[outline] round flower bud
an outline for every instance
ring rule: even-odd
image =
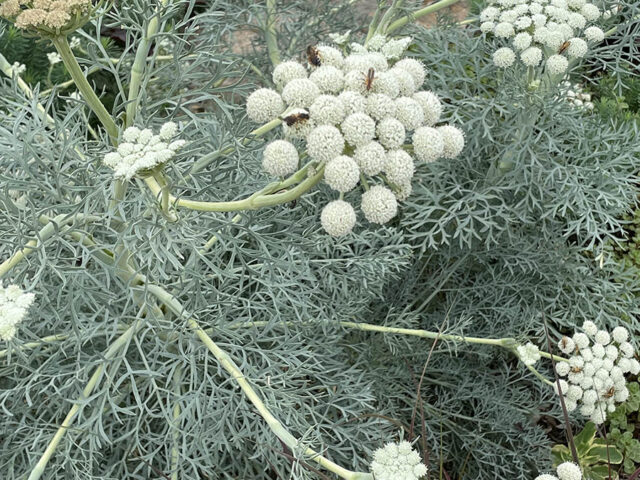
[[[605,349],[605,355],[607,359],[613,360],[617,359],[619,352],[617,347],[613,345],[608,345]]]
[[[385,187],[380,185],[375,185],[362,195],[361,204],[361,209],[368,221],[372,223],[381,224],[386,223],[397,215],[397,200],[392,191]]]
[[[563,361],[556,364],[556,371],[559,376],[566,376],[570,371],[570,366],[568,363]]]
[[[298,153],[294,145],[287,141],[283,140],[275,140],[266,146],[263,153],[262,167],[264,171],[274,176],[285,176],[297,171],[299,159]]]
[[[488,33],[493,32],[494,29],[496,24],[494,22],[490,21],[486,21],[481,23],[480,28],[481,32],[484,33]]]
[[[366,113],[376,120],[381,120],[386,117],[394,116],[396,107],[394,101],[386,95],[382,94],[372,94],[367,98],[366,109]]]
[[[328,125],[322,125],[315,128],[307,137],[307,151],[310,157],[315,160],[326,162],[342,154],[345,144],[344,138],[340,132],[336,127]]]
[[[554,382],[554,383],[553,387],[556,394],[559,394],[560,391],[564,396],[567,393],[569,386],[568,382],[564,380],[561,379],[557,381],[559,382]]]
[[[613,361],[609,358],[604,358],[603,361],[603,369],[607,371],[609,373],[614,366]]]
[[[409,73],[412,77],[416,86],[419,88],[424,82],[426,74],[424,66],[422,63],[414,59],[406,58],[399,61],[395,64],[394,68],[399,68]]]
[[[454,126],[446,125],[437,128],[441,135],[444,143],[444,147],[442,157],[450,159],[457,157],[463,149],[465,144],[464,134],[461,130]]]
[[[503,38],[508,38],[512,37],[515,33],[514,28],[512,24],[508,22],[501,22],[496,25],[494,30],[494,34],[498,37]]]
[[[522,32],[517,34],[514,38],[513,43],[514,47],[519,50],[524,50],[528,48],[531,44],[532,38],[530,34],[525,32]]]
[[[421,91],[414,94],[412,98],[422,107],[424,119],[424,123],[430,127],[439,121],[441,116],[443,107],[438,97],[432,91]]]
[[[609,344],[611,340],[610,336],[608,332],[604,330],[600,330],[595,334],[594,338],[595,342],[601,345],[607,345]]]
[[[285,119],[286,120],[282,123],[284,134],[287,138],[296,139],[306,139],[307,135],[315,128],[316,123],[313,119],[309,118],[309,112],[304,109],[291,109]],[[287,119],[291,120],[288,123]]]
[[[567,24],[573,28],[579,29],[583,29],[584,28],[586,24],[586,20],[584,16],[578,13],[570,13],[567,20]]]
[[[575,411],[577,407],[577,402],[574,400],[567,398],[564,399],[566,410],[569,412]]]
[[[583,394],[583,390],[578,386],[576,385],[570,385],[568,389],[567,394],[567,398],[574,401],[577,401],[581,399]]]
[[[309,77],[310,80],[316,84],[322,93],[336,93],[342,89],[344,84],[344,76],[343,72],[335,67],[328,65],[330,66],[322,66],[314,70]]]
[[[168,122],[163,124],[160,130],[159,135],[160,140],[168,141],[175,137],[178,129],[177,125],[173,122]]]
[[[627,329],[621,326],[617,326],[619,327],[614,328],[612,332],[612,334],[613,338],[616,343],[620,344],[627,341],[628,340],[628,336],[629,334]]]
[[[315,47],[317,51],[318,56],[320,60],[321,66],[332,66],[339,69],[343,69],[344,65],[344,58],[341,52],[337,49],[333,47],[325,45],[319,45]]]
[[[593,345],[591,349],[595,358],[594,357],[594,362],[599,359],[602,360],[605,356],[605,349],[603,345],[599,343]]]
[[[358,93],[363,94],[367,93],[366,84],[366,74],[360,71],[348,71],[344,77],[344,89],[347,91],[353,91]]]
[[[580,350],[584,349],[588,347],[590,343],[589,337],[586,334],[579,332],[574,334],[572,338],[575,344]]]
[[[295,61],[286,61],[277,65],[274,69],[272,76],[274,82],[280,90],[293,79],[300,79],[307,78],[307,71],[303,65]]]
[[[406,134],[404,127],[399,121],[392,117],[388,117],[379,122],[376,129],[376,133],[379,141],[382,145],[389,149],[397,149],[404,143]]]
[[[365,113],[355,113],[350,115],[342,122],[341,127],[344,137],[349,144],[357,147],[368,143],[375,137],[375,121]]]
[[[388,69],[388,64],[387,60],[384,55],[378,52],[371,52],[365,55],[365,56],[371,68],[374,68],[376,74],[386,72]]]
[[[629,372],[631,368],[631,364],[630,359],[626,358],[622,358],[618,360],[618,366],[622,371],[623,373],[627,373]]]
[[[445,144],[442,134],[438,129],[430,127],[421,127],[416,129],[413,135],[413,139],[414,153],[419,160],[428,163],[433,162],[442,157],[444,153]]]
[[[629,358],[633,357],[634,353],[634,349],[631,343],[627,342],[624,342],[619,345],[619,348],[622,353],[625,357]]]
[[[633,375],[638,375],[640,372],[640,363],[638,360],[634,359],[630,359],[630,368],[629,372]]]
[[[531,47],[524,50],[521,54],[521,60],[525,65],[534,67],[539,65],[542,59],[542,49],[535,47]]]
[[[588,47],[586,42],[580,38],[571,38],[569,41],[570,44],[567,50],[567,56],[574,58],[582,58],[587,53]]]
[[[615,392],[614,397],[615,401],[621,403],[626,401],[629,397],[629,391],[627,387]]]
[[[568,355],[574,352],[575,348],[575,344],[571,338],[564,336],[559,342],[558,346],[560,350],[564,353]]]
[[[384,148],[377,142],[373,141],[357,148],[354,155],[354,159],[362,171],[365,175],[374,176],[381,172],[384,166],[386,159],[386,153]]]
[[[500,11],[497,7],[489,6],[481,11],[480,16],[480,20],[483,21],[490,21],[494,20],[499,17]]]
[[[518,15],[516,11],[512,9],[508,10],[506,10],[502,11],[499,18],[500,22],[511,23],[515,22],[515,21],[518,17]]]
[[[344,70],[348,72],[351,71],[357,71],[362,73],[366,73],[369,69],[374,67],[369,60],[368,55],[362,54],[351,54],[345,58]]]
[[[497,67],[502,68],[506,68],[510,66],[514,63],[515,59],[515,53],[510,48],[506,47],[502,47],[495,51],[493,55],[493,62]]]
[[[566,58],[560,55],[554,54],[549,57],[546,62],[546,68],[550,74],[554,74],[554,75],[563,73],[567,70],[568,66],[568,62]]]
[[[587,21],[595,21],[600,17],[601,13],[599,9],[596,5],[590,3],[586,3],[581,9],[581,13]]]
[[[391,69],[390,68],[389,73],[394,76],[398,85],[399,89],[399,95],[404,96],[409,96],[413,95],[416,91],[418,87],[415,82],[414,77],[405,70],[401,69],[397,67],[395,67]]]
[[[334,200],[326,205],[321,212],[321,223],[324,230],[330,235],[334,237],[339,237],[350,233],[355,225],[356,221],[356,214],[354,209],[348,202],[341,200]]]
[[[557,473],[560,480],[582,480],[582,473],[579,466],[574,463],[570,462],[564,462],[557,467]]]
[[[408,153],[401,149],[388,151],[384,167],[384,171],[388,180],[395,185],[401,185],[409,183],[413,177],[415,169],[412,157]]]
[[[412,192],[412,187],[411,182],[407,182],[407,183],[400,185],[396,185],[398,191],[394,191],[396,198],[399,202],[408,199]]]
[[[591,26],[584,30],[584,34],[588,41],[598,43],[604,40],[604,34],[603,30],[595,26]]]
[[[598,331],[597,327],[595,323],[587,320],[583,323],[582,328],[585,332],[586,334],[590,336],[594,336],[597,332]]]
[[[337,97],[326,95],[319,95],[309,109],[310,117],[318,124],[336,125],[343,121],[345,117],[345,109],[341,100]]]
[[[598,400],[598,395],[596,391],[591,389],[584,392],[583,395],[582,400],[583,404],[588,405],[594,405]]]
[[[391,98],[395,98],[399,95],[400,87],[398,82],[394,73],[387,72],[383,72],[379,73],[376,72],[374,77],[373,84],[371,91],[374,93],[378,93],[386,95]]]
[[[524,30],[528,28],[532,25],[533,22],[530,16],[523,16],[519,18],[514,22],[514,26],[519,30]]]
[[[125,142],[132,143],[137,143],[140,133],[141,132],[139,128],[135,127],[128,127],[123,133],[123,139]]]
[[[584,391],[591,388],[594,387],[594,379],[595,378],[591,377],[584,376],[581,382],[580,383],[581,389],[582,387]]]
[[[320,91],[318,87],[312,80],[297,78],[286,84],[282,92],[282,97],[287,104],[291,107],[308,108],[320,94]]]
[[[366,100],[364,96],[354,91],[344,91],[337,96],[344,106],[345,114],[348,115],[358,112],[364,112],[366,107]]]
[[[424,120],[424,113],[422,108],[417,101],[407,97],[399,97],[395,102],[395,118],[402,123],[406,130],[414,130],[422,124]]]
[[[324,178],[326,183],[334,190],[344,193],[352,190],[357,184],[360,178],[360,170],[356,162],[350,157],[345,155],[341,155],[330,160],[325,167]]]
[[[581,416],[582,415],[586,417],[590,417],[593,413],[595,410],[596,406],[593,404],[583,404],[583,405],[580,409]]]
[[[285,106],[281,97],[276,91],[266,88],[261,88],[250,94],[246,101],[247,116],[256,123],[265,123],[272,120],[285,110]]]
[[[536,29],[543,27],[546,23],[547,19],[546,15],[545,15],[541,13],[537,13],[539,14],[534,14],[532,17],[533,24],[535,25]]]
[[[113,168],[117,165],[122,161],[122,156],[117,152],[111,152],[106,154],[103,160],[103,163],[107,166]]]

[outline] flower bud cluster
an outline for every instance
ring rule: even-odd
[[[36,30],[50,33],[71,32],[83,24],[86,16],[92,7],[92,0],[4,0],[0,5],[0,16],[14,22],[17,27],[26,30]]]
[[[136,127],[129,127],[124,131],[122,141],[116,151],[107,154],[103,160],[104,164],[113,169],[115,177],[129,180],[137,174],[146,175],[149,170],[164,164],[173,158],[178,151],[187,143],[183,140],[172,140],[177,134],[177,125],[172,122],[167,122],[161,128],[156,136],[151,129],[140,129]]]
[[[579,83],[572,84],[568,81],[564,81],[560,86],[560,93],[568,102],[572,106],[580,109],[589,110],[589,111],[594,109],[594,105],[591,100],[591,95],[585,92]]]
[[[420,455],[412,447],[410,443],[406,441],[398,443],[389,443],[382,448],[377,449],[374,453],[373,460],[370,466],[370,470],[376,480],[417,480],[427,474],[427,467],[420,460]]]
[[[640,362],[634,358],[634,347],[629,341],[629,332],[623,327],[616,327],[611,333],[605,330],[599,330],[593,322],[588,321],[583,324],[583,332],[576,333],[571,337],[563,337],[559,343],[560,350],[571,357],[567,361],[556,363],[556,371],[559,376],[567,378],[559,380],[559,386],[555,385],[556,392],[561,392],[564,397],[564,402],[568,411],[576,410],[580,406],[579,410],[582,415],[588,417],[596,424],[601,424],[606,420],[607,412],[614,412],[616,404],[626,401],[629,396],[629,391],[626,386],[625,374],[639,375],[640,371]]]
[[[322,226],[332,237],[348,234],[356,224],[357,215],[351,203],[342,197],[356,188],[365,177],[373,177],[363,183],[365,189],[361,197],[361,211],[369,222],[384,225],[397,215],[399,201],[405,200],[411,193],[411,183],[418,162],[427,163],[443,158],[452,159],[460,155],[465,143],[464,134],[457,127],[441,124],[443,106],[434,92],[422,90],[427,71],[420,61],[404,57],[411,38],[391,39],[376,34],[366,45],[350,43],[346,57],[341,50],[328,45],[309,46],[305,65],[292,59],[275,66],[272,79],[276,89],[260,88],[247,97],[247,115],[254,122],[265,123],[278,118],[282,120],[284,138],[273,141],[264,150],[262,165],[264,171],[275,176],[291,175],[300,168],[299,159],[308,158],[315,172],[324,168],[324,180],[330,188],[340,193],[341,199],[328,203],[321,215]],[[298,140],[306,152],[297,153],[295,144]]]
[[[21,288],[16,285],[9,285],[4,289],[0,283],[0,340],[4,341],[8,341],[14,338],[18,325],[22,322],[26,315],[28,309],[34,301],[35,296],[31,293],[25,293]]]
[[[535,480],[582,480],[582,472],[579,466],[572,462],[564,462],[556,467],[557,476],[550,474],[542,474],[535,478]]]
[[[517,57],[528,67],[537,67],[544,62],[547,73],[556,75],[564,72],[568,69],[569,59],[584,57],[588,50],[588,43],[600,43],[604,38],[604,31],[595,25],[586,26],[598,20],[603,14],[596,5],[585,0],[491,0],[488,5],[480,14],[482,32],[510,42],[510,46],[503,46],[495,51],[493,57],[494,64],[501,68],[508,68],[515,62]]]

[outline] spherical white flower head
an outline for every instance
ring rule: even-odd
[[[414,81],[415,85],[419,88],[424,83],[426,74],[425,68],[423,64],[419,61],[410,58],[406,58],[399,61],[395,64],[394,68],[398,68],[405,71],[411,75]]]
[[[492,21],[486,21],[481,23],[480,28],[481,32],[484,33],[488,33],[493,32],[494,29],[496,24]]]
[[[449,125],[445,125],[437,128],[441,135],[444,143],[444,147],[442,155],[443,158],[452,159],[458,156],[462,151],[465,144],[464,133],[457,127]]]
[[[386,117],[394,116],[396,108],[394,101],[386,95],[382,94],[372,94],[367,98],[365,111],[370,116],[376,120],[380,121]]]
[[[372,66],[369,60],[368,55],[362,54],[351,54],[345,58],[344,69],[348,72],[353,71],[357,71],[363,73],[367,72]]]
[[[337,128],[329,125],[321,125],[314,129],[307,137],[307,151],[310,157],[315,160],[326,162],[342,154],[345,144],[344,138]]]
[[[265,123],[272,120],[285,110],[285,106],[281,97],[276,91],[266,88],[262,88],[255,91],[247,97],[246,105],[247,113],[250,119],[257,123]]]
[[[526,366],[531,366],[538,362],[541,358],[539,348],[535,345],[530,342],[525,345],[519,345],[517,348],[517,352],[520,359]]]
[[[344,91],[338,95],[338,99],[342,102],[345,111],[345,115],[348,115],[359,112],[364,112],[366,107],[366,100],[364,96],[354,91]]]
[[[339,237],[350,233],[355,225],[356,221],[356,214],[354,209],[348,202],[341,200],[334,200],[326,205],[321,212],[321,223],[324,230],[330,235],[334,237]]]
[[[342,122],[341,127],[345,140],[351,145],[356,147],[367,144],[374,138],[376,125],[374,120],[371,117],[364,113],[355,113],[350,115]]]
[[[310,76],[309,79],[316,84],[322,93],[337,93],[343,88],[344,82],[344,76],[343,72],[335,67],[329,65],[327,66],[322,66],[313,71]]]
[[[480,19],[482,22],[491,21],[497,19],[500,13],[499,9],[493,6],[489,6],[481,11],[480,15]]]
[[[123,138],[125,142],[132,143],[136,143],[138,140],[140,133],[140,129],[136,127],[128,127],[123,133]]]
[[[630,362],[630,370],[629,370],[632,375],[638,375],[640,372],[640,363],[639,361],[635,359],[631,359]]]
[[[354,159],[362,171],[365,175],[373,176],[379,174],[383,169],[386,159],[386,153],[384,148],[377,142],[373,141],[357,148],[354,155]]]
[[[396,185],[396,190],[394,190],[394,195],[395,193],[396,198],[399,202],[404,201],[409,198],[412,192],[412,185],[410,181],[406,183],[401,185]]]
[[[530,34],[525,32],[522,32],[517,34],[514,38],[513,43],[514,47],[519,50],[524,50],[528,48],[531,44],[532,38]]]
[[[441,131],[438,129],[430,127],[421,127],[416,129],[413,135],[413,141],[414,153],[419,160],[428,163],[433,162],[444,155],[445,143]]]
[[[531,3],[528,8],[529,13],[533,15],[540,14],[542,13],[544,9],[542,5],[538,3]]]
[[[392,98],[396,98],[399,94],[400,90],[400,87],[395,73],[391,72],[385,72],[377,73],[376,71],[374,78],[372,87],[370,92],[383,94],[388,96]]]
[[[315,120],[308,118],[310,114],[308,110],[299,108],[290,110],[285,118],[285,120],[282,124],[285,137],[292,139],[305,139],[310,132],[315,128],[316,124]],[[291,126],[287,123],[286,119],[290,119]]]
[[[580,9],[586,4],[586,0],[568,0],[567,5],[571,8],[575,10],[579,10]]]
[[[619,346],[620,351],[621,351],[624,356],[624,357],[629,358],[633,357],[634,353],[634,348],[632,344],[628,342],[622,342]]]
[[[567,381],[561,379],[557,381],[559,382],[554,382],[553,387],[556,394],[560,394],[560,393],[565,396],[568,391],[569,385]]]
[[[324,176],[325,182],[334,190],[344,193],[352,190],[358,184],[360,177],[360,170],[357,163],[350,157],[345,155],[341,155],[330,160],[325,167]]]
[[[569,14],[567,20],[567,24],[571,27],[577,29],[584,29],[584,28],[586,24],[586,20],[584,16],[579,13],[574,12]]]
[[[568,355],[573,353],[575,349],[575,345],[574,341],[570,338],[565,336],[559,342],[558,346],[560,350],[564,353]]]
[[[414,130],[424,122],[424,111],[417,101],[408,97],[401,97],[395,100],[395,118],[402,123],[406,130]]]
[[[390,117],[386,117],[377,124],[376,132],[379,142],[385,147],[389,149],[396,149],[401,147],[405,140],[406,134],[404,126],[397,119]]]
[[[272,76],[273,80],[277,87],[280,90],[291,81],[295,79],[302,79],[307,78],[307,70],[303,65],[295,61],[286,61],[277,65],[274,69]]]
[[[398,444],[390,443],[374,452],[373,460],[370,466],[371,471],[376,480],[417,480],[426,475],[427,469],[425,465],[420,462],[420,456],[417,452],[413,450],[409,442],[401,442]]]
[[[556,371],[559,376],[566,376],[570,371],[570,365],[566,362],[560,362],[556,364]]]
[[[588,320],[583,323],[582,328],[586,334],[590,336],[594,336],[597,332],[598,330],[597,325],[593,322]]]
[[[568,66],[568,60],[564,57],[558,54],[554,54],[549,57],[546,62],[546,68],[549,73],[554,75],[563,73],[567,70]]]
[[[580,332],[574,334],[572,338],[574,342],[578,349],[582,350],[586,348],[590,345],[590,341],[588,336],[584,333]]]
[[[282,92],[282,97],[287,104],[291,107],[304,108],[308,108],[320,94],[320,90],[314,82],[308,79],[302,79],[298,78],[293,80],[286,84]]]
[[[569,41],[570,44],[567,50],[567,56],[574,58],[582,58],[587,53],[588,47],[586,42],[580,38],[571,38]]]
[[[378,52],[367,53],[366,58],[367,60],[376,73],[382,73],[387,71],[389,69],[387,60],[384,55]]]
[[[509,67],[514,63],[515,59],[515,54],[512,49],[506,47],[502,47],[495,51],[493,55],[493,64],[500,68],[505,68]]]
[[[533,22],[530,16],[523,16],[515,20],[514,25],[517,30],[524,30],[528,28],[532,25]]]
[[[525,65],[534,67],[539,65],[542,60],[542,49],[535,47],[530,47],[523,51],[520,58]]]
[[[609,344],[611,340],[611,338],[608,332],[604,330],[600,330],[595,334],[594,339],[596,343],[604,346]]]
[[[415,170],[414,162],[411,156],[403,150],[399,149],[397,150],[392,150],[388,152],[384,167],[384,171],[388,181],[396,185],[403,185],[409,183],[413,177]]]
[[[588,21],[594,21],[598,19],[601,15],[600,9],[595,5],[590,3],[586,3],[586,4],[582,6],[581,11],[582,16]]]
[[[346,72],[344,79],[344,90],[356,92],[362,94],[368,93],[366,86],[366,73],[359,71],[354,70]]]
[[[414,94],[412,98],[422,107],[424,118],[424,122],[427,126],[431,126],[438,122],[442,113],[443,107],[438,97],[432,91],[422,91]]]
[[[388,59],[397,59],[403,56],[404,52],[408,48],[412,41],[412,38],[408,37],[402,37],[404,38],[395,39],[388,41],[381,49],[381,53]]]
[[[396,216],[398,207],[396,198],[392,191],[385,187],[380,185],[375,185],[362,195],[361,204],[361,209],[369,222],[378,224],[382,224],[386,223]]]
[[[542,474],[538,476],[533,480],[559,480],[556,476],[549,474]]]
[[[266,146],[263,155],[262,166],[263,170],[273,176],[279,177],[288,175],[296,171],[298,167],[299,159],[298,153],[294,145],[285,140],[275,140]]]
[[[546,15],[541,13],[537,13],[537,14],[532,15],[532,19],[533,23],[537,30],[539,28],[543,28],[546,23],[547,19]]]
[[[501,22],[496,25],[494,29],[494,33],[497,37],[504,38],[509,38],[515,35],[515,31],[512,23],[508,22]]]
[[[346,114],[344,105],[338,97],[327,95],[319,95],[310,107],[309,112],[310,116],[316,123],[321,125],[323,124],[334,125],[338,124],[344,120]]]
[[[567,391],[567,399],[576,402],[582,398],[583,394],[583,389],[576,385],[570,385]]]
[[[604,34],[603,30],[595,26],[591,26],[584,30],[584,34],[588,41],[598,43],[604,40]]]
[[[386,36],[379,34],[375,34],[375,35],[371,37],[367,43],[367,47],[371,50],[374,51],[378,51],[385,45],[387,41]]]
[[[620,344],[627,341],[628,339],[629,333],[627,329],[621,326],[620,326],[613,328],[612,335],[613,339],[616,343]]]
[[[557,467],[557,473],[560,480],[582,480],[582,473],[579,466],[574,463],[570,462],[564,462]]]
[[[413,76],[405,70],[395,67],[389,70],[389,73],[394,76],[396,81],[398,85],[398,94],[402,96],[411,96],[416,92],[418,87],[415,81]]]
[[[630,393],[628,389],[629,388],[624,387],[616,392],[614,396],[616,402],[621,403],[626,401],[629,397]]]
[[[344,58],[341,52],[337,48],[326,45],[318,45],[316,47],[321,64],[321,66],[332,66],[339,69],[343,69],[344,65]]]

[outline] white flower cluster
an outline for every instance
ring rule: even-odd
[[[164,164],[175,156],[176,152],[187,143],[183,140],[171,140],[177,135],[177,125],[172,122],[166,122],[156,136],[151,129],[140,129],[136,127],[129,127],[123,132],[122,141],[116,151],[106,154],[103,163],[113,169],[115,177],[129,180],[138,173],[143,174],[147,171]]]
[[[517,347],[517,353],[520,359],[524,364],[528,366],[532,366],[538,362],[541,357],[540,352],[538,347],[532,343],[528,343],[525,345],[521,345]]]
[[[247,114],[252,121],[263,123],[282,118],[284,139],[275,140],[264,148],[262,169],[273,176],[286,176],[298,170],[300,156],[292,141],[302,140],[314,172],[324,167],[324,181],[342,196],[356,188],[364,176],[373,177],[371,187],[364,181],[366,191],[361,196],[361,209],[366,219],[373,223],[384,224],[397,215],[399,201],[406,199],[411,193],[411,181],[415,172],[415,161],[432,162],[440,158],[452,159],[460,154],[465,144],[464,134],[455,126],[441,125],[442,103],[432,91],[422,90],[426,75],[424,64],[412,58],[403,58],[411,38],[391,39],[376,34],[366,45],[351,43],[346,57],[339,49],[326,45],[308,47],[306,65],[292,60],[281,63],[273,70],[273,81],[276,89],[260,88],[247,97]],[[343,199],[330,202],[321,213],[321,225],[332,236],[341,236],[350,233],[356,222],[356,214],[352,205]]]
[[[410,443],[406,441],[398,443],[389,443],[382,448],[378,449],[374,452],[374,458],[370,466],[371,471],[376,480],[417,480],[427,474],[427,467],[420,460],[420,455],[412,447]]]
[[[606,420],[607,412],[614,412],[616,403],[625,402],[629,396],[629,391],[626,386],[625,374],[637,375],[640,371],[640,362],[634,358],[634,346],[628,341],[630,333],[623,327],[617,327],[610,333],[605,330],[599,330],[593,322],[587,320],[583,325],[584,332],[575,333],[571,338],[563,337],[558,344],[560,349],[564,354],[572,356],[567,361],[556,363],[556,371],[559,376],[568,378],[559,381],[561,387],[555,386],[556,392],[561,391],[568,411],[573,411],[581,404],[579,411],[583,415],[590,418],[595,424],[601,424]]]
[[[567,70],[569,59],[582,58],[588,52],[588,43],[600,43],[604,38],[604,31],[595,25],[587,26],[600,18],[603,14],[597,6],[584,0],[491,0],[488,6],[480,13],[481,29],[484,33],[491,33],[494,37],[511,41],[511,46],[500,48],[494,52],[493,59],[495,65],[501,68],[507,68],[515,62],[518,55],[524,64],[531,67],[536,67],[544,61],[547,73],[560,74]]]
[[[35,297],[33,293],[25,293],[18,285],[10,285],[5,288],[0,285],[0,340],[4,341],[8,341],[14,338],[17,327],[23,320]]]
[[[579,466],[572,462],[564,462],[556,467],[557,476],[550,474],[542,474],[535,478],[535,480],[582,480],[582,474],[581,470]]]
[[[580,109],[590,110],[594,110],[594,105],[591,101],[591,94],[585,93],[582,87],[579,83],[572,84],[568,81],[564,81],[560,86],[560,94],[573,106]]]

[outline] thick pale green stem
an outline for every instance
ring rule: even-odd
[[[26,343],[19,346],[16,349],[21,351],[26,350],[33,349],[45,344],[58,341],[62,341],[70,337],[68,334],[58,334],[41,338],[40,340],[33,342]],[[0,350],[0,359],[7,356],[9,351],[8,349],[3,349],[5,350]]]
[[[106,367],[107,362],[113,358],[118,352],[122,348],[127,345],[135,333],[140,327],[141,322],[136,322],[114,341],[104,355],[104,362],[96,368],[78,400],[69,411],[56,433],[48,445],[44,453],[29,475],[28,480],[38,480],[43,474],[48,463],[55,451],[58,445],[80,410],[82,402],[88,398],[98,384]]]
[[[418,10],[406,16],[400,18],[391,23],[387,29],[383,32],[379,32],[388,35],[407,24],[423,16],[433,13],[456,3],[461,0],[442,0]]]
[[[212,354],[224,369],[228,372],[260,414],[274,434],[294,452],[298,451],[300,447],[299,440],[288,431],[275,417],[270,411],[239,368],[227,353],[218,346],[200,326],[193,316],[186,311],[177,299],[161,287],[147,283],[147,290],[154,295],[176,315],[185,319],[188,325]],[[347,480],[374,480],[370,474],[350,471],[334,463],[311,448],[304,448],[304,453],[326,469]]]
[[[182,379],[182,367],[177,367],[174,373],[173,380],[173,392],[175,395],[175,403],[173,409],[172,441],[171,458],[171,480],[179,480],[179,450],[178,445],[180,437],[179,419],[181,411],[179,401],[181,394],[181,388],[180,383]]]
[[[174,222],[178,220],[177,216],[171,211],[170,200],[170,187],[168,182],[165,176],[163,171],[161,169],[153,172],[153,178],[157,183],[160,187],[160,202],[162,211],[164,215],[169,221]]]
[[[265,30],[265,39],[270,60],[274,67],[278,65],[281,61],[277,41],[276,18],[276,0],[267,0],[266,7]]]
[[[66,67],[80,92],[88,105],[96,115],[106,130],[113,142],[116,142],[118,137],[118,129],[112,117],[102,103],[89,83],[77,61],[69,45],[65,36],[52,37],[52,42],[60,55]]]

